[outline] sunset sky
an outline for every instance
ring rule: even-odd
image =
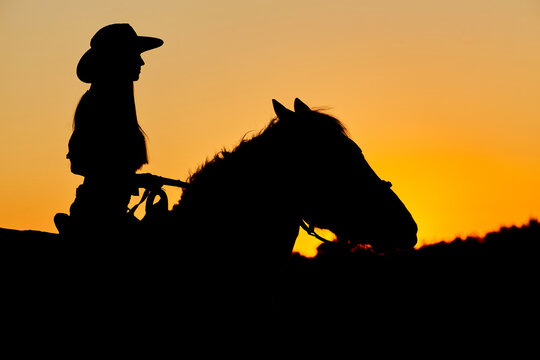
[[[71,174],[65,157],[76,103],[89,86],[76,79],[75,68],[95,32],[105,24],[129,22],[140,35],[161,37],[165,42],[161,48],[142,54],[146,64],[134,89],[139,121],[147,134],[150,162],[142,171],[182,179],[222,147],[233,148],[247,132],[260,130],[274,116],[271,103],[273,97],[291,108],[295,96],[311,106],[329,108],[328,112],[343,121],[378,175],[394,184],[393,188],[412,213],[419,226],[419,239],[422,244],[473,234],[481,235],[502,225],[523,224],[540,213],[540,0],[176,0],[126,1],[102,0],[0,0],[0,209],[0,228],[54,231],[53,217],[56,212],[67,212],[82,177]],[[300,236],[295,250],[313,256],[317,241]],[[167,189],[172,204],[178,200],[181,192]],[[323,168],[317,173],[330,176]]]

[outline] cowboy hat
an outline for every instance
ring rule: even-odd
[[[81,58],[77,66],[77,75],[80,80],[86,83],[91,83],[95,80],[97,64],[101,59],[127,52],[136,52],[141,53],[159,47],[163,44],[163,40],[154,37],[138,36],[134,29],[127,23],[123,24],[114,24],[108,25],[100,29],[92,38],[90,42],[90,48]]]

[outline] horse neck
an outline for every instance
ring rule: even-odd
[[[212,225],[236,236],[277,236],[279,232],[291,234],[298,229],[299,216],[296,212],[294,191],[289,180],[291,175],[290,155],[283,151],[275,151],[280,148],[279,139],[261,139],[255,138],[239,146],[232,152],[219,157],[202,168],[199,175],[194,176],[191,189],[186,190],[178,206],[183,216],[190,219],[188,226],[197,227],[203,216],[207,226]],[[257,235],[246,233],[255,230]],[[211,229],[204,230],[212,233]]]

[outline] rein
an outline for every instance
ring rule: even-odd
[[[144,188],[145,190],[139,202],[128,211],[129,214],[133,214],[142,203],[147,199],[146,208],[146,212],[148,213],[154,204],[154,200],[156,196],[160,197],[159,203],[164,203],[167,208],[168,201],[167,196],[162,187],[166,185],[184,189],[188,188],[190,184],[181,180],[171,179],[147,173],[148,174],[136,174],[134,179],[137,188]]]
[[[324,238],[317,234],[314,229],[314,225],[312,224],[308,224],[303,218],[300,223],[300,227],[306,231],[308,235],[315,237],[318,240],[324,243],[333,243],[333,241]]]

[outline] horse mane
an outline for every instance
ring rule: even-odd
[[[328,136],[332,134],[349,137],[349,134],[345,126],[339,120],[334,117],[316,110],[295,113],[295,118],[291,120],[281,120],[277,117],[272,119],[267,126],[257,133],[248,138],[244,136],[236,147],[232,151],[224,148],[220,151],[212,158],[207,160],[193,173],[189,175],[188,181],[193,185],[201,181],[205,182],[205,179],[214,178],[214,176],[224,165],[241,156],[257,156],[257,150],[268,145],[277,138],[284,136],[296,136],[299,143],[305,138],[310,138],[322,136]]]

